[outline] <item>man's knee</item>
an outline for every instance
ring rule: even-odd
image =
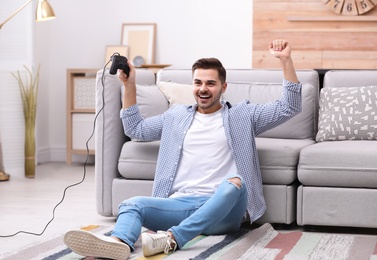
[[[242,180],[238,177],[233,177],[228,179],[227,179],[230,183],[234,184],[238,189],[241,189],[242,187]]]
[[[119,208],[125,207],[129,207],[136,206],[142,204],[144,197],[142,196],[134,196],[136,197],[132,197],[123,201],[119,206]]]

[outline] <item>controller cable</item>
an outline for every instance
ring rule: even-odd
[[[7,235],[0,235],[0,238],[4,238],[13,237],[17,235],[22,233],[25,234],[37,236],[41,236],[45,232],[47,228],[55,218],[55,211],[57,208],[64,200],[68,189],[83,183],[86,178],[86,169],[90,154],[89,153],[89,146],[88,144],[94,135],[95,131],[96,122],[100,113],[103,111],[105,104],[104,89],[105,75],[105,71],[107,66],[115,55],[121,55],[117,52],[112,55],[110,59],[104,66],[102,70],[102,74],[101,81],[103,87],[102,90],[102,106],[98,111],[95,116],[93,123],[92,133],[88,139],[85,144],[86,146],[86,154],[87,154],[83,167],[83,175],[82,180],[76,183],[70,185],[65,188],[61,199],[54,207],[52,211],[52,217],[47,223],[43,229],[40,233],[36,233],[27,231],[18,231],[13,234]]]

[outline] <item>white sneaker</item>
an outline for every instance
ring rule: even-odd
[[[80,255],[85,256],[89,256],[101,258],[107,258],[119,260],[124,260],[129,258],[130,254],[130,247],[126,244],[118,241],[110,237],[106,236],[97,236],[87,231],[81,230],[74,230],[66,233],[64,237],[64,243],[74,252]]]
[[[158,254],[162,252],[166,254],[168,254],[170,250],[171,250],[175,251],[177,247],[177,243],[173,240],[172,239],[168,232],[160,231],[159,231],[155,234],[146,233],[146,232],[142,233],[142,247],[144,256],[150,256]]]

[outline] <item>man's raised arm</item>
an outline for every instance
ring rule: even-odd
[[[298,83],[299,82],[296,74],[291,56],[291,45],[286,40],[282,39],[277,39],[270,43],[269,49],[271,54],[275,57],[279,59],[282,65],[283,75],[284,73],[284,78],[289,81],[294,83]]]

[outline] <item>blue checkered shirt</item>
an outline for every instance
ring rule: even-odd
[[[280,100],[264,104],[254,104],[246,100],[231,107],[226,101],[222,101],[223,107],[223,118],[225,133],[235,161],[238,172],[245,181],[248,193],[248,203],[247,210],[252,222],[261,217],[266,210],[266,206],[263,194],[262,180],[255,140],[255,136],[288,120],[301,111],[301,85],[283,79],[283,94]],[[182,148],[185,136],[190,126],[197,108],[196,105],[174,105],[163,114],[143,119],[137,105],[121,110],[120,114],[126,135],[139,140],[148,141],[161,140],[152,195],[158,197],[169,197],[171,191],[181,155]]]

